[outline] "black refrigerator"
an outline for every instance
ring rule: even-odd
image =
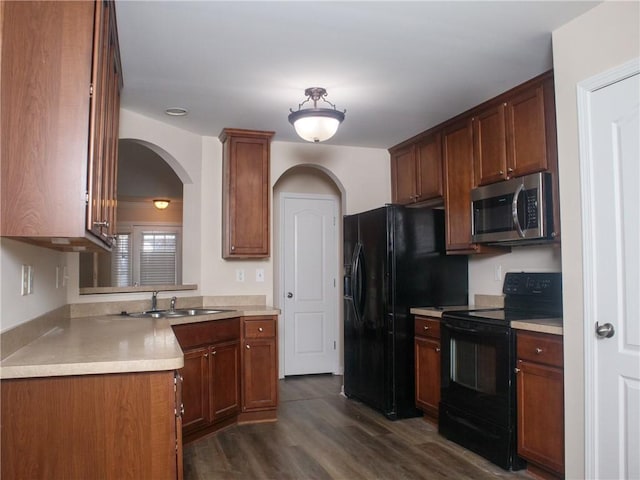
[[[390,419],[404,418],[421,415],[415,406],[414,353],[414,323],[409,308],[422,306],[465,305],[468,298],[468,265],[466,256],[449,256],[445,254],[444,212],[438,209],[410,208],[397,205],[387,205],[377,209],[344,217],[344,392],[347,397],[356,399],[381,412]]]

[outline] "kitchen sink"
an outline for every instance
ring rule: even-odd
[[[163,310],[154,310],[132,313],[123,312],[123,315],[135,318],[175,318],[191,316],[216,314],[230,311],[231,310],[217,309],[195,308],[185,308],[187,309]]]

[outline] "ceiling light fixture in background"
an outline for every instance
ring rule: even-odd
[[[155,199],[154,198],[153,203],[156,209],[162,210],[166,209],[169,205],[171,200],[167,199]]]
[[[344,119],[346,111],[338,111],[335,105],[326,100],[327,93],[326,89],[318,87],[312,87],[305,90],[306,99],[299,104],[297,112],[290,109],[290,113],[288,117],[289,122],[293,125],[298,135],[303,139],[310,142],[321,142],[329,139],[335,134],[340,124]],[[319,108],[317,105],[319,99],[330,105],[333,108]],[[313,101],[313,108],[302,109],[302,106],[311,100]]]
[[[170,116],[185,116],[188,114],[188,110],[186,108],[178,107],[170,107],[165,110],[165,113]]]

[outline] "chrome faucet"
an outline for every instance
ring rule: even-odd
[[[171,298],[170,305],[170,311],[174,312],[173,311],[175,310],[177,298],[178,297],[174,296]]]
[[[159,292],[157,291],[153,291],[152,295],[151,304],[151,311],[153,311],[157,310],[157,296]]]

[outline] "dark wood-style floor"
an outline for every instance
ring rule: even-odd
[[[235,426],[198,440],[184,447],[184,480],[225,479],[429,479],[473,480],[506,479],[532,479],[526,472],[507,472],[438,435],[437,428],[419,418],[391,421],[360,403],[340,396],[342,377],[327,375],[288,378],[279,382],[280,403],[277,422]]]

